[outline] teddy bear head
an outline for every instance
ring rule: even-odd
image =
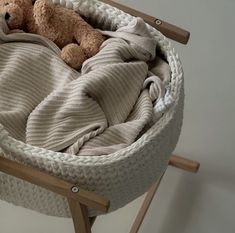
[[[24,21],[27,16],[28,11],[30,11],[32,6],[32,0],[0,0],[0,17],[3,17],[5,20],[10,30],[17,29],[22,29],[24,24]]]

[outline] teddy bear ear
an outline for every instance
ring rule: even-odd
[[[13,0],[13,4],[14,3],[18,5],[23,7],[27,7],[32,5],[32,0]]]

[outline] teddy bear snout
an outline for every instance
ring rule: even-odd
[[[10,15],[7,11],[5,14],[5,18],[4,16],[5,20],[9,20],[10,16]]]
[[[21,29],[23,22],[23,12],[21,8],[16,4],[12,3],[11,3],[4,6],[4,10],[2,16],[4,17],[7,24],[9,28],[9,29],[13,30],[14,29]]]

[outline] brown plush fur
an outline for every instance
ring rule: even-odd
[[[38,34],[48,38],[57,44],[62,49],[61,56],[62,58],[67,64],[76,69],[80,68],[83,62],[88,58],[96,54],[99,50],[100,46],[104,40],[100,32],[94,29],[86,22],[74,11],[63,7],[59,5],[55,5],[48,0],[37,0],[33,6],[32,4],[32,0],[0,0],[0,13],[6,20],[8,26],[11,30],[16,29],[22,29],[28,32]]]

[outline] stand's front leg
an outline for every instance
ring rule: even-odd
[[[70,210],[72,215],[75,231],[75,233],[91,233],[91,228],[90,221],[88,215],[88,208],[84,205],[83,205],[76,201],[71,199],[68,199],[68,204],[69,202]]]

